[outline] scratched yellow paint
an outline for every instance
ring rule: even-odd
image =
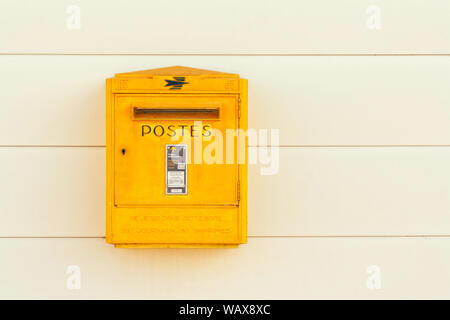
[[[168,248],[172,247],[193,248],[215,247],[220,248],[235,247],[247,241],[247,139],[245,135],[247,128],[247,81],[234,74],[176,66],[172,67],[118,74],[106,80],[107,96],[107,156],[106,241],[122,248]],[[170,162],[167,153],[178,147],[176,155],[186,153],[187,164]],[[175,178],[176,183],[180,183],[181,188],[173,188],[166,172],[172,168],[181,168],[181,172],[169,173],[182,178]],[[232,130],[237,136],[227,140],[227,130]],[[231,149],[227,149],[231,140]]]

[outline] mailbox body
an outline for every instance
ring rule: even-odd
[[[240,79],[238,75],[184,67],[165,68],[118,74],[106,81],[107,94],[106,157],[107,176],[106,221],[106,241],[118,247],[234,247],[246,242],[247,234],[247,120],[247,80]]]

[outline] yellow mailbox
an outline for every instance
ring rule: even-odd
[[[178,66],[118,74],[106,81],[107,96],[106,157],[107,177],[106,216],[106,241],[118,247],[234,247],[246,242],[247,206],[247,81],[234,74]]]

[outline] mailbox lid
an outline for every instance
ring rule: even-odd
[[[224,150],[226,133],[226,129],[236,130],[238,126],[238,94],[117,94],[115,98],[115,143],[114,147],[115,189],[115,205],[120,206],[153,205],[238,205],[238,182],[237,145],[234,146],[233,161],[227,165],[225,151],[220,162],[209,164],[204,161],[196,164],[195,153],[201,150],[202,158],[209,153],[215,155],[214,148]],[[167,145],[187,145],[189,162],[186,170],[187,190],[186,194],[167,194]],[[209,141],[203,141],[199,150],[197,137],[205,134],[214,129],[223,136],[223,146],[213,138]]]

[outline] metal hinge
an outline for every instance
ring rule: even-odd
[[[240,199],[240,181],[238,181],[237,184],[237,200],[239,203]]]
[[[241,100],[239,96],[238,98],[238,116],[239,120],[241,116]]]

